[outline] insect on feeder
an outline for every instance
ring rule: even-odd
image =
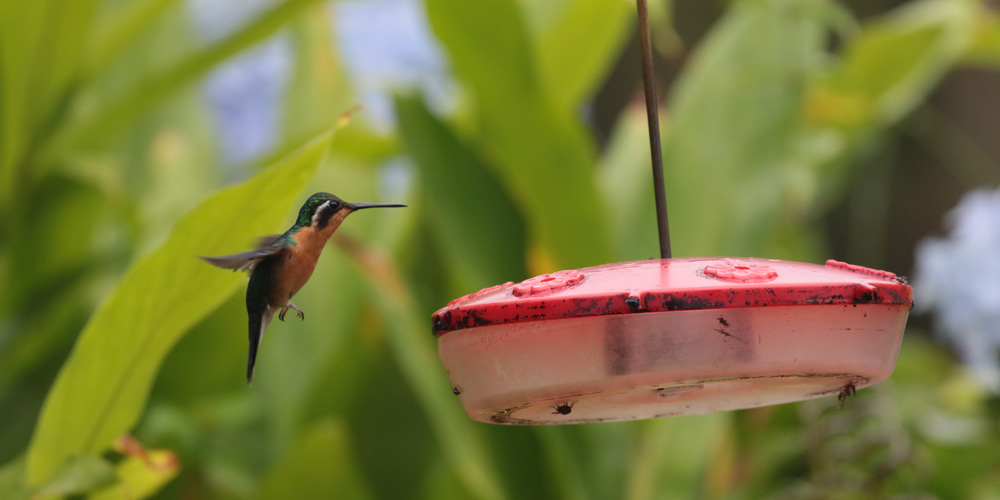
[[[822,265],[755,258],[671,258],[670,254],[652,62],[645,0],[637,0],[661,255],[660,259],[610,264],[537,276],[519,283],[504,283],[454,300],[433,315],[433,329],[438,341],[440,358],[469,417],[484,422],[521,425],[562,424],[628,420],[749,408],[834,395],[844,398],[856,390],[882,381],[893,372],[912,298],[912,288],[894,274],[834,261]]]

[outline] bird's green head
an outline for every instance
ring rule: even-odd
[[[378,207],[403,207],[407,205],[397,204],[355,203],[349,203],[332,194],[324,192],[319,192],[310,196],[300,209],[296,224],[299,228],[313,226],[320,230],[326,227],[332,218],[339,213],[346,210],[345,215],[357,210]]]

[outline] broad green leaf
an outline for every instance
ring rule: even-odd
[[[50,146],[57,149],[89,143],[99,136],[107,136],[110,131],[118,130],[135,118],[161,102],[174,92],[194,82],[227,58],[273,35],[291,19],[318,0],[290,0],[278,4],[223,40],[182,60],[135,85],[116,100],[107,104],[95,111],[72,121],[60,130]]]
[[[96,10],[100,2],[96,0],[76,0],[69,2],[58,0],[43,0],[48,4],[45,11],[45,29],[39,30],[42,40],[37,53],[32,55],[31,72],[28,76],[31,87],[33,107],[33,121],[32,132],[36,134],[46,133],[43,130],[58,122],[58,109],[68,97],[69,87],[77,77],[95,17]]]
[[[74,455],[50,479],[32,491],[32,498],[50,498],[84,494],[108,486],[117,482],[118,478],[112,465],[103,459],[95,456]]]
[[[17,187],[25,171],[23,155],[33,148],[38,137],[57,120],[56,116],[69,97],[69,88],[79,68],[82,53],[87,41],[98,2],[94,0],[63,2],[59,0],[42,0],[22,2],[8,0],[0,4],[0,70],[0,172],[0,207],[10,202],[9,197],[18,195]]]
[[[326,418],[304,429],[297,443],[288,450],[287,456],[276,465],[264,479],[258,497],[262,499],[319,499],[333,495],[339,498],[364,500],[373,497],[355,461],[348,432],[342,424]]]
[[[354,105],[357,101],[343,68],[336,49],[331,42],[334,38],[330,12],[331,4],[319,3],[307,9],[307,15],[299,16],[290,23],[290,37],[295,48],[293,65],[284,99],[284,114],[281,124],[283,139],[296,141],[303,136],[310,136],[325,127],[342,110]],[[366,114],[362,112],[354,121],[350,133],[359,134]],[[356,147],[353,140],[348,141],[340,140],[337,147]]]
[[[4,492],[12,500],[25,500],[29,498],[29,492],[24,483],[26,467],[24,457],[20,456],[0,468],[0,491]]]
[[[525,252],[524,223],[520,212],[509,199],[489,166],[445,125],[430,114],[419,98],[396,98],[396,109],[403,140],[418,169],[431,227],[454,269],[450,270],[469,291],[509,281],[518,281],[528,276],[524,261]]]
[[[387,340],[397,364],[408,380],[430,423],[447,460],[467,489],[479,499],[497,499],[506,498],[482,438],[449,390],[450,384],[438,360],[434,341],[429,332],[430,324],[419,311],[411,291],[406,287],[392,261],[349,240],[334,240],[353,257],[367,282],[374,304],[381,315],[392,320],[386,322]]]
[[[457,0],[427,0],[426,5],[430,23],[440,41],[444,43],[456,73],[471,85],[472,89],[478,96],[478,105],[484,107],[512,106],[518,109],[523,104],[514,102],[493,102],[491,98],[506,97],[515,97],[535,103],[539,98],[540,85],[528,33],[516,2],[512,0],[488,0],[471,4]]]
[[[596,497],[587,489],[587,476],[584,470],[582,460],[582,454],[589,452],[582,449],[579,442],[572,439],[571,433],[557,427],[540,427],[535,431],[542,443],[553,481],[562,493],[562,498],[584,500],[588,500]]]
[[[28,374],[50,356],[52,351],[72,340],[73,330],[78,329],[81,316],[85,318],[89,308],[80,298],[86,290],[83,286],[67,286],[64,290],[50,296],[52,303],[46,302],[47,312],[43,317],[38,318],[23,326],[17,336],[7,341],[0,350],[0,388],[6,388]],[[10,429],[0,428],[0,437]]]
[[[562,3],[560,11],[535,36],[539,65],[549,97],[558,109],[574,110],[594,92],[616,58],[636,23],[634,3],[626,0],[582,0]]]
[[[569,442],[578,441],[583,442],[583,452],[578,453],[577,459],[582,463],[589,489],[595,498],[610,498],[620,496],[627,483],[630,457],[634,455],[633,451],[638,435],[636,426],[626,421],[598,426],[589,425],[579,426],[559,426],[558,431],[567,434]]]
[[[803,112],[804,123],[799,128],[806,133],[793,160],[812,170],[804,183],[822,187],[810,197],[813,206],[823,206],[841,194],[849,173],[843,160],[857,154],[858,149],[921,105],[945,74],[967,54],[973,42],[973,34],[978,22],[974,2],[942,0],[924,0],[911,3],[866,23],[857,35],[850,39],[840,59],[828,70],[812,78],[808,85]]]
[[[631,106],[621,114],[613,130],[598,172],[599,185],[608,207],[614,207],[609,215],[616,252],[615,256],[618,261],[638,260],[657,257],[659,253],[652,172],[647,119],[645,107]],[[661,130],[666,129],[667,123],[661,123]],[[664,110],[660,116],[666,115]]]
[[[429,471],[424,474],[424,481],[419,493],[414,498],[429,500],[463,500],[468,499],[470,495],[455,473],[449,466],[450,465],[439,457],[436,458],[429,467]]]
[[[38,40],[44,37],[44,13],[48,2],[40,1],[24,2],[16,0],[2,0],[0,4],[0,47],[0,207],[6,214],[13,197],[18,194],[16,188],[22,157],[30,144],[36,116],[31,101],[32,82],[30,78],[35,55],[29,49],[39,46]]]
[[[760,254],[764,250],[780,214],[800,214],[799,200],[809,200],[808,184],[800,195],[793,174],[800,165],[792,161],[802,133],[800,127],[805,84],[822,60],[824,38],[823,21],[827,13],[825,0],[740,1],[730,8],[693,55],[670,100],[670,127],[664,139],[664,168],[674,255]],[[655,213],[648,211],[649,224],[655,224]]]
[[[545,454],[546,476],[551,477],[562,498],[600,499],[621,497],[625,487],[636,436],[637,425],[627,422],[597,425],[575,425],[538,427],[533,429],[543,446]]]
[[[12,217],[22,217],[16,233],[18,238],[34,244],[14,246],[9,253],[10,278],[13,282],[23,284],[10,293],[11,306],[17,309],[25,308],[36,302],[45,302],[76,275],[86,272],[86,266],[93,264],[93,257],[90,242],[94,229],[107,212],[103,193],[59,176],[52,176],[45,179],[38,187],[48,194],[50,198],[39,197],[27,200],[8,216],[8,223]]]
[[[485,0],[474,2],[459,0],[428,0],[426,4],[431,25],[449,53],[452,67],[474,96],[479,129],[473,141],[482,149],[484,157],[497,164],[500,178],[506,184],[528,223],[533,244],[545,253],[552,263],[535,267],[579,267],[607,262],[611,254],[607,239],[605,210],[594,183],[594,145],[580,123],[569,113],[549,101],[545,85],[537,69],[535,54],[515,0]]]
[[[974,27],[974,39],[965,57],[965,61],[975,64],[979,64],[995,68],[1000,67],[1000,16],[985,5],[979,5],[980,10],[977,14],[978,20]]]
[[[867,24],[859,36],[851,40],[840,62],[829,76],[810,97],[809,117],[815,122],[862,128],[884,125],[898,120],[924,99],[931,89],[970,47],[976,20],[976,6],[971,2],[943,0],[922,0],[908,5]]]
[[[707,496],[704,486],[712,468],[720,466],[716,459],[725,436],[729,433],[731,413],[718,413],[709,415],[684,416],[648,421],[641,426],[642,436],[638,442],[638,448],[633,457],[635,465],[630,472],[627,499],[632,500],[650,500],[662,497],[659,492],[670,490],[680,498],[691,498]],[[686,450],[682,455],[674,450]]]
[[[138,38],[144,35],[148,29],[156,23],[163,15],[167,11],[178,4],[179,0],[133,0],[110,16],[110,20],[102,24],[95,34],[92,45],[88,52],[86,71],[87,75],[98,75],[122,52]]]
[[[255,235],[274,233],[288,212],[296,203],[303,187],[312,177],[329,146],[332,133],[325,133],[275,165],[247,181],[220,191],[179,221],[164,243],[156,251],[134,262],[113,292],[105,298],[84,329],[48,396],[37,425],[28,454],[28,485],[39,485],[53,474],[67,458],[73,455],[99,453],[134,424],[142,412],[152,380],[168,351],[187,330],[219,305],[244,282],[244,277],[208,266],[195,256],[229,253],[240,250]]]

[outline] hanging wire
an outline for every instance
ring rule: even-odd
[[[643,77],[652,162],[654,191],[655,197],[661,258],[671,258],[671,250],[664,180],[662,164],[662,156],[658,115],[658,104],[654,82],[652,55],[647,5],[646,0],[637,0],[638,15]]]

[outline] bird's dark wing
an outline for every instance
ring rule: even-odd
[[[285,235],[282,234],[273,234],[271,235],[262,236],[257,239],[257,244],[258,248],[263,248],[271,246],[275,244],[277,240]]]
[[[276,255],[285,250],[285,246],[267,246],[258,249],[231,255],[210,257],[200,256],[203,260],[217,267],[239,271],[252,271],[258,262],[262,259]]]

